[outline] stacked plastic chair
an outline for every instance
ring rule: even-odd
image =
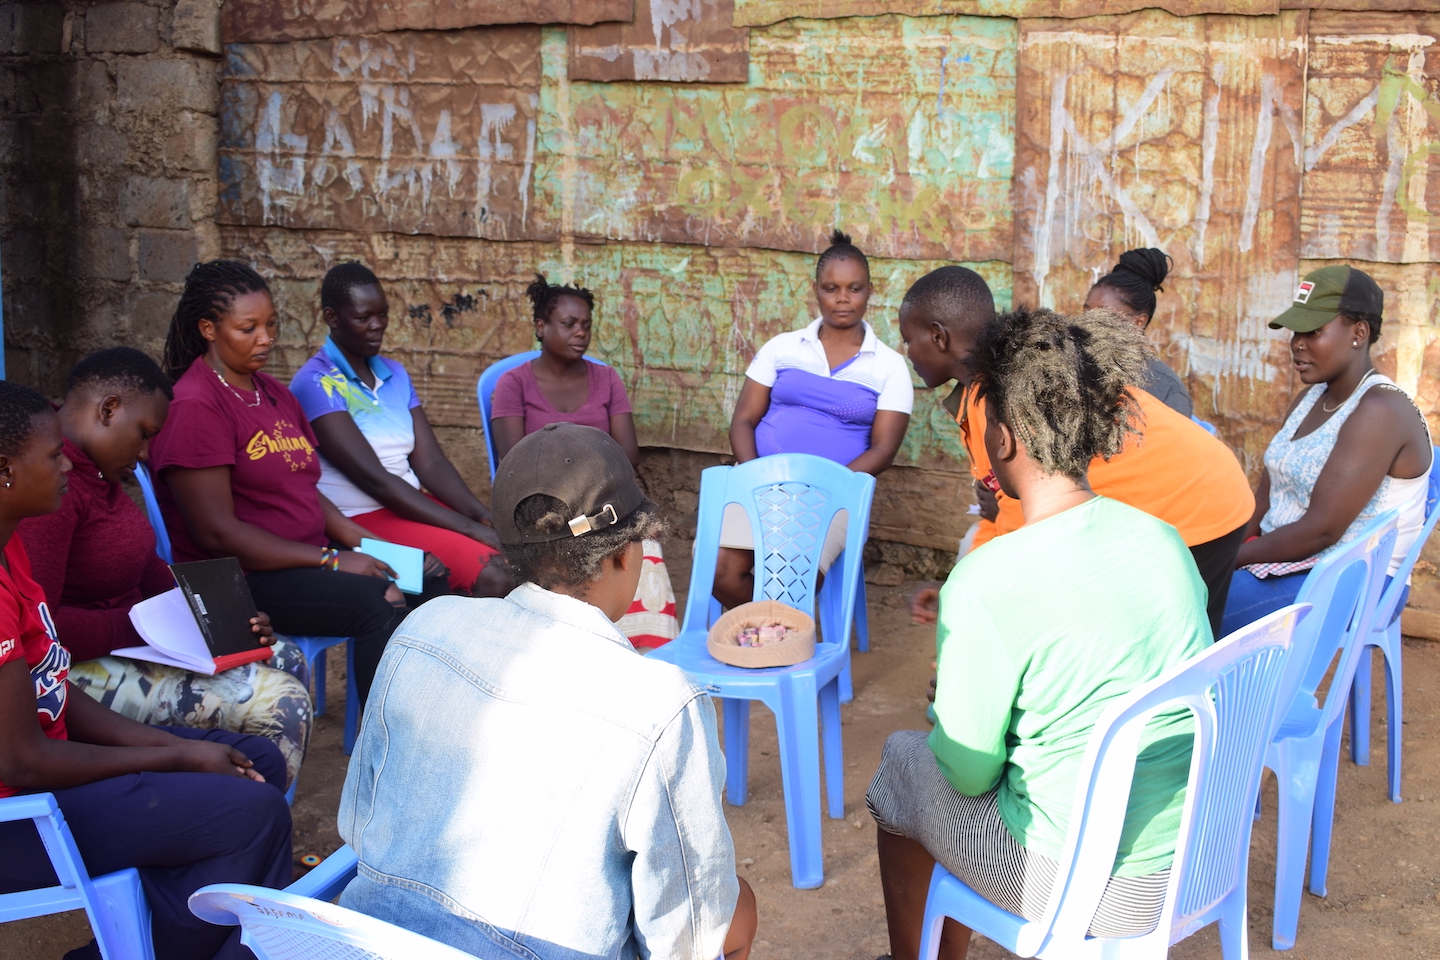
[[[315,689],[314,716],[324,715],[326,703],[326,650],[342,643],[347,644],[347,689],[346,712],[343,740],[343,752],[350,756],[357,735],[360,716],[360,706],[353,659],[353,646],[348,643],[351,638],[343,637],[299,636],[287,635],[302,651],[310,665]],[[158,555],[168,564],[173,562],[170,542],[151,478],[144,464],[137,464],[134,472],[144,499],[147,516],[156,535]],[[293,802],[295,784],[291,783],[286,795],[288,800]]]
[[[855,596],[861,573],[860,555],[868,523],[875,478],[819,457],[801,454],[767,456],[735,466],[713,466],[702,473],[694,557],[685,615],[679,637],[649,656],[677,664],[723,704],[728,799],[737,806],[746,802],[750,701],[759,700],[775,712],[785,800],[793,885],[811,889],[823,883],[820,812],[820,745],[816,723],[823,726],[825,785],[829,815],[836,820],[844,816],[839,686],[847,664]],[[833,634],[822,635],[812,659],[790,667],[759,669],[735,668],[715,660],[707,651],[708,617],[724,509],[731,502],[741,504],[749,517],[756,545],[755,599],[774,599],[814,616],[819,556],[830,522],[841,508],[848,512],[846,547],[827,576],[840,594]]]
[[[1297,636],[1293,659],[1280,692],[1278,728],[1265,756],[1265,766],[1276,772],[1278,797],[1277,862],[1273,932],[1273,949],[1284,950],[1294,946],[1303,888],[1307,849],[1311,859],[1310,892],[1324,896],[1331,841],[1340,745],[1345,710],[1362,648],[1361,638],[1368,637],[1396,536],[1397,511],[1392,510],[1375,519],[1354,540],[1316,565],[1306,577],[1296,602],[1313,604],[1316,612]],[[1317,692],[1337,657],[1339,661],[1322,705],[1317,700]]]
[[[83,909],[105,960],[154,960],[150,912],[137,869],[131,868],[94,878],[89,875],[63,815],[51,793],[42,793],[0,798],[0,823],[29,819],[35,824],[60,884],[55,886],[0,895],[0,923]]]
[[[1276,702],[1296,626],[1310,608],[1302,604],[1276,612],[1235,633],[1109,708],[1096,724],[1083,759],[1066,841],[1044,918],[1029,922],[988,902],[939,865],[932,874],[922,937],[921,960],[936,959],[945,917],[955,919],[1021,957],[1163,959],[1172,945],[1217,920],[1224,957],[1235,960],[1248,956],[1247,903],[1248,851],[1264,750],[1273,729]],[[1195,718],[1195,744],[1174,861],[1156,930],[1143,936],[1110,940],[1086,935],[1113,868],[1144,724],[1158,710],[1188,705]]]
[[[1401,617],[1407,584],[1416,562],[1440,517],[1440,448],[1436,447],[1433,452],[1425,510],[1426,519],[1416,539],[1378,602],[1372,629],[1363,640],[1365,648],[1358,660],[1351,700],[1351,753],[1353,762],[1361,766],[1369,764],[1371,672],[1372,648],[1380,651],[1386,673],[1388,773],[1389,797],[1395,803],[1401,802],[1401,784],[1403,733],[1403,687]]]

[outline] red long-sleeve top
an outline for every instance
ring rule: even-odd
[[[156,553],[156,538],[147,519],[119,483],[109,482],[75,444],[66,438],[63,452],[75,463],[60,509],[55,513],[23,520],[16,528],[31,562],[33,578],[44,588],[60,639],[77,661],[99,658],[118,648],[143,644],[127,614],[134,603],[174,587],[173,575]]]

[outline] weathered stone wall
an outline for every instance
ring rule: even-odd
[[[158,0],[104,3],[46,0],[0,6],[0,264],[3,271],[7,375],[55,395],[73,361],[91,350],[127,343],[158,355],[182,279],[197,259],[221,252],[215,224],[220,51],[217,0]]]

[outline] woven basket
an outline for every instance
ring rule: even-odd
[[[710,629],[707,641],[708,652],[716,659],[733,666],[756,668],[788,666],[813,658],[815,645],[815,622],[810,616],[778,601],[763,600],[744,604],[725,613]],[[738,635],[745,627],[758,626],[766,623],[780,623],[796,631],[784,640],[758,647],[741,647],[737,641]]]

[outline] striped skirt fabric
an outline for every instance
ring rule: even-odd
[[[927,742],[926,732],[901,730],[888,737],[879,766],[865,800],[880,829],[918,841],[950,872],[981,896],[1010,913],[1032,920],[1042,919],[1055,884],[1058,862],[1027,849],[1015,840],[999,815],[996,790],[975,798],[959,793],[944,777]],[[1169,869],[1141,877],[1111,877],[1088,932],[1092,937],[1133,937],[1151,932],[1157,924],[1169,876]]]

